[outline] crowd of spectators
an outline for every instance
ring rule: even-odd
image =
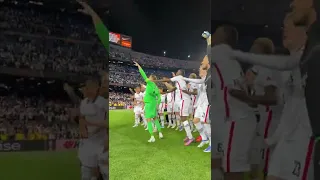
[[[52,11],[45,9],[37,8],[37,9],[17,7],[7,7],[5,6],[0,9],[0,16],[2,20],[1,27],[4,31],[5,37],[1,42],[1,57],[4,54],[16,62],[18,67],[24,67],[35,68],[40,70],[47,69],[58,71],[65,71],[91,73],[95,71],[106,59],[106,51],[100,44],[90,20],[80,13],[75,13],[71,14],[66,12],[56,11]],[[110,58],[126,62],[131,61],[136,61],[145,66],[159,69],[178,68],[193,69],[198,67],[198,62],[173,59],[162,57],[154,56],[111,45],[109,54]],[[15,34],[15,36],[8,37],[8,34]],[[19,57],[24,57],[24,59],[19,60]],[[83,66],[88,66],[88,68],[83,68]]]
[[[132,98],[132,94],[120,92],[109,92],[109,106],[128,106],[132,105],[133,101]]]
[[[77,132],[77,128],[76,124],[74,120],[75,114],[73,113],[73,109],[72,105],[66,101],[51,100],[47,100],[41,97],[20,97],[16,95],[12,95],[8,96],[0,96],[0,136],[2,140],[11,139],[17,139],[22,140],[27,139],[31,140],[38,139],[50,139],[71,138],[75,138],[78,136]]]

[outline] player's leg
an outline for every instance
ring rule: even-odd
[[[98,160],[96,155],[95,152],[92,151],[92,143],[88,143],[88,140],[85,140],[79,144],[78,156],[81,163],[81,180],[88,180],[97,179],[97,175],[96,171],[98,167]]]
[[[159,133],[159,138],[162,139],[163,137],[162,131],[162,127],[161,126],[158,118],[155,118],[154,121],[155,126]],[[157,108],[156,107],[158,106],[154,105],[154,111],[153,109],[154,113],[155,111],[154,116],[157,117],[156,115],[159,114],[157,112]]]
[[[194,115],[193,117],[193,107],[192,102],[189,107],[189,117],[188,118],[190,127],[192,132],[194,132],[192,131],[196,128],[194,128],[193,119]]]
[[[252,140],[255,134],[256,126],[256,120],[253,114],[245,118],[240,118],[235,121],[227,121],[229,131],[225,137],[224,146],[225,144],[225,154],[223,162],[223,165],[225,173],[225,180],[243,180],[246,173],[250,173],[251,167],[249,161],[249,153],[252,145]]]
[[[179,129],[181,126],[181,120],[180,111],[181,101],[177,102],[175,102],[174,108],[175,116],[176,130],[180,130]]]
[[[181,121],[183,125],[183,127],[186,133],[186,138],[184,140],[184,145],[188,146],[189,145],[193,142],[194,142],[194,140],[191,129],[188,118],[189,116],[189,108],[190,102],[183,100],[182,99],[180,106],[180,113]]]
[[[200,148],[209,143],[209,138],[205,132],[205,128],[203,124],[202,122],[201,124],[201,118],[204,118],[202,117],[207,115],[203,115],[203,112],[206,112],[206,110],[203,110],[203,108],[199,106],[198,108],[197,106],[194,117],[193,122],[195,126],[195,129],[197,129],[200,135],[202,140],[198,146]]]
[[[211,128],[213,139],[211,139],[211,152],[212,150],[211,157],[211,163],[212,171],[211,175],[213,180],[219,180],[223,179],[224,175],[223,169],[221,168],[222,166],[222,158],[224,154],[224,147],[223,143],[226,129],[226,124],[224,121],[224,115],[218,110],[214,110],[214,112],[212,112],[212,116],[210,113],[209,115],[212,120],[211,123]]]
[[[161,126],[163,129],[165,124],[164,109],[164,104],[163,103],[159,105],[159,111],[158,112],[161,124]]]
[[[266,153],[265,152],[265,148],[267,148],[264,142],[264,132],[263,134],[264,128],[264,118],[265,116],[264,115],[259,118],[261,118],[259,122],[257,121],[256,127],[255,134],[252,141],[252,144],[249,155],[249,161],[251,165],[251,169],[250,176],[252,180],[261,180],[259,179],[264,177],[260,175],[263,173],[264,158]]]
[[[133,127],[138,127],[140,121],[140,117],[141,117],[140,113],[135,113],[135,123]]]

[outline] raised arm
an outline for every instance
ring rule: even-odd
[[[257,65],[272,69],[284,71],[293,69],[299,66],[299,57],[286,56],[266,55],[261,55],[249,53],[245,53],[237,50],[232,52],[232,56],[237,60],[241,62]]]
[[[147,76],[143,69],[141,67],[137,62],[133,62],[135,63],[135,66],[137,66],[142,77],[146,83],[149,83],[150,81]]]
[[[109,51],[109,31],[105,25],[104,26],[103,22],[97,14],[86,2],[80,1],[78,0],[78,3],[85,9],[81,10],[81,11],[86,14],[91,16],[92,20],[96,30],[96,32],[100,40],[107,51],[108,53]]]
[[[197,79],[185,78],[186,77],[182,78],[186,81],[194,83],[199,84],[205,83],[205,79]]]

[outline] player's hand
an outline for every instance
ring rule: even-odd
[[[79,128],[79,133],[81,138],[88,138],[88,133],[85,125],[80,125]]]
[[[142,68],[141,67],[138,63],[134,61],[134,65],[138,67],[138,68]]]
[[[204,31],[202,34],[202,37],[206,39],[210,37],[211,35],[208,31]]]
[[[175,77],[177,75],[173,72],[172,71],[172,76]]]
[[[190,89],[191,88],[191,84],[189,84],[191,83],[187,84],[187,88]]]
[[[94,12],[92,8],[85,2],[80,0],[77,0],[77,1],[83,8],[84,9],[79,9],[78,11],[88,15],[92,15],[92,12]]]

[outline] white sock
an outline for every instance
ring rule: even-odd
[[[204,124],[204,126],[205,132],[207,136],[209,139],[209,144],[211,147],[211,125],[209,124]]]
[[[208,140],[208,138],[205,132],[204,127],[199,121],[198,123],[196,123],[194,124],[200,135],[203,141],[204,140]]]
[[[140,121],[139,115],[135,114],[135,125],[138,125],[139,123],[139,119]]]
[[[170,125],[174,124],[172,122],[172,115],[170,113],[168,116],[169,125]]]
[[[180,126],[180,116],[178,115],[177,114],[175,120],[176,118],[176,125],[179,126]]]
[[[186,132],[186,134],[189,139],[193,139],[192,132],[191,134],[191,129],[188,121],[187,120],[183,122],[183,125]]]
[[[141,116],[143,120],[145,127],[147,124],[147,120],[145,118],[143,114]]]
[[[211,178],[213,180],[223,180],[224,179],[224,175],[222,171],[220,170],[222,169],[212,169]]]
[[[161,124],[161,126],[164,126],[164,116],[160,116]]]

